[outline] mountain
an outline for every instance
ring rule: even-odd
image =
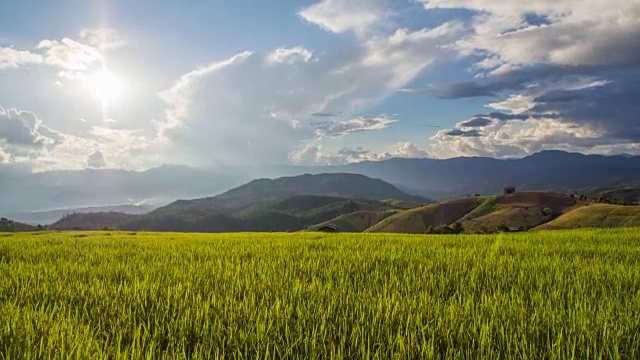
[[[57,171],[34,173],[9,172],[0,168],[0,216],[19,213],[123,204],[143,204],[155,207],[167,204],[178,199],[192,199],[210,197],[259,177],[297,176],[302,174],[345,173],[359,174],[387,182],[405,194],[416,195],[440,201],[478,194],[485,196],[499,194],[505,185],[514,185],[519,190],[538,190],[587,193],[583,190],[595,190],[616,184],[640,180],[640,157],[623,154],[616,156],[588,155],[558,151],[544,151],[524,158],[503,160],[483,157],[464,157],[448,159],[391,159],[374,162],[364,162],[339,166],[322,166],[314,167],[261,165],[257,167],[201,169],[175,165],[167,165],[141,172],[107,169],[90,169],[75,171]],[[358,197],[357,188],[351,193],[334,193],[328,195],[350,197]],[[265,180],[257,180],[256,188],[261,188]],[[277,183],[270,184],[276,193]],[[242,190],[251,193],[251,186]],[[283,179],[283,188],[287,185]]]
[[[0,172],[0,214],[10,214],[49,211],[49,210],[108,206],[119,204],[158,206],[167,204],[178,198],[195,198],[217,194],[250,179],[239,173],[224,171],[205,170],[184,166],[167,165],[139,172],[109,169],[94,169],[42,172],[38,173]]]
[[[505,160],[477,157],[466,157],[447,159],[392,159],[374,162],[364,162],[332,167],[325,167],[318,170],[324,172],[344,172],[355,173],[381,179],[405,189],[413,189],[412,193],[429,197],[438,200],[452,199],[470,194],[492,195],[500,193],[502,188],[507,185],[516,186],[518,190],[543,190],[563,192],[572,192],[576,190],[589,187],[606,186],[614,182],[634,180],[640,180],[640,157],[589,155],[559,151],[544,151],[521,159],[509,159]]]
[[[210,232],[266,231],[294,231],[301,230],[311,225],[329,220],[345,214],[356,212],[381,212],[408,207],[412,203],[428,203],[428,199],[406,194],[392,185],[380,180],[352,174],[330,174],[308,175],[256,180],[213,197],[191,200],[180,200],[143,215],[134,216],[114,213],[75,214],[53,224],[52,228],[63,228],[95,229],[106,226],[127,230]]]
[[[69,214],[80,213],[90,213],[115,212],[134,215],[139,214],[143,214],[153,210],[153,207],[142,205],[116,205],[112,206],[89,207],[81,208],[59,209],[47,211],[16,213],[11,213],[3,215],[4,216],[27,224],[36,225],[40,224],[43,225],[50,224]]]

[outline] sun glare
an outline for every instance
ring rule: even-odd
[[[105,105],[113,102],[119,99],[123,94],[125,87],[124,81],[117,75],[105,67],[89,75],[83,82],[83,88],[90,94]]]

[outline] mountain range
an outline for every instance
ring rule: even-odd
[[[247,182],[254,178],[292,176],[304,174],[339,173],[359,174],[388,182],[404,193],[441,201],[471,194],[490,195],[498,194],[505,185],[512,185],[521,190],[537,190],[586,193],[598,192],[605,193],[613,191],[614,196],[621,196],[630,201],[637,200],[640,192],[636,191],[640,182],[640,157],[588,155],[558,151],[544,151],[521,159],[499,159],[476,157],[466,157],[447,159],[393,159],[336,166],[303,167],[297,166],[264,166],[248,169],[231,168],[214,170],[168,165],[140,172],[104,169],[91,169],[75,171],[57,171],[37,173],[12,173],[0,171],[0,216],[55,210],[72,212],[79,208],[121,205],[143,205],[149,208],[162,206],[179,199],[192,199],[210,197]],[[262,186],[259,181],[251,186]],[[251,191],[249,187],[242,191]]]

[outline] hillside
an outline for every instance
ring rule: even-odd
[[[35,226],[29,225],[4,218],[0,218],[0,232],[26,232],[35,231],[39,229]]]
[[[523,229],[530,229],[549,221],[558,216],[577,207],[583,206],[587,203],[570,197],[570,195],[551,192],[516,192],[518,193],[488,198],[480,207],[460,219],[465,229],[472,232],[494,232],[501,223],[511,227],[517,227]]]
[[[394,210],[378,211],[359,211],[343,215],[316,225],[311,228],[316,229],[323,227],[323,226],[332,224],[337,226],[339,232],[362,232],[371,227],[379,223],[385,219],[403,210],[395,209]]]
[[[96,230],[106,228],[116,228],[117,225],[136,216],[134,215],[116,212],[96,212],[94,213],[73,213],[65,215],[59,220],[51,224],[50,228],[54,229],[71,230]]]
[[[535,230],[546,230],[569,229],[595,227],[603,228],[612,227],[631,227],[640,226],[640,206],[627,206],[604,204],[593,204],[588,206],[582,207],[569,212],[547,223],[535,228]]]
[[[480,198],[472,198],[470,197],[415,208],[397,213],[385,219],[365,231],[368,232],[405,233],[425,233],[430,226],[436,227],[453,223],[477,207],[481,205],[483,200]]]
[[[151,212],[155,214],[178,214],[186,212],[215,210],[219,211],[236,212],[244,210],[274,199],[280,199],[293,196],[308,195],[354,199],[363,199],[379,201],[391,199],[409,202],[427,203],[432,201],[425,198],[406,194],[392,185],[381,180],[355,174],[339,174],[304,175],[274,179],[262,179],[256,180],[213,197],[191,200],[180,200]]]
[[[200,232],[233,232],[256,231],[297,231],[342,215],[357,212],[382,212],[393,209],[387,204],[370,200],[357,200],[326,196],[301,195],[281,198],[272,198],[246,206],[236,211],[226,210],[185,209],[180,211],[164,212],[154,211],[144,215],[132,215],[117,213],[74,214],[66,217],[53,224],[52,228],[91,230],[107,226],[115,229],[137,231],[145,230],[153,231]]]

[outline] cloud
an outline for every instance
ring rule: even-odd
[[[82,74],[93,68],[100,66],[104,63],[104,58],[101,52],[96,48],[73,40],[68,38],[65,38],[59,41],[55,40],[43,40],[37,45],[36,49],[42,52],[43,60],[44,63],[59,68],[61,77],[71,79],[76,79]]]
[[[44,60],[41,55],[33,53],[23,50],[18,50],[13,48],[7,47],[0,47],[0,70],[11,68],[17,68],[23,65],[28,64],[36,64],[40,63]]]
[[[492,120],[490,118],[479,116],[478,116],[463,122],[459,124],[459,126],[464,128],[477,127],[484,127],[488,125],[492,124]]]
[[[480,131],[476,129],[472,130],[450,129],[452,130],[444,130],[440,132],[443,135],[451,137],[480,137],[481,135]]]
[[[420,149],[418,146],[413,143],[409,142],[405,142],[398,145],[392,153],[393,157],[406,158],[430,158],[433,156],[429,152],[424,149]]]
[[[430,0],[425,2],[426,9],[445,8],[463,8],[477,13],[474,23],[475,35],[458,42],[457,47],[465,53],[482,52],[490,54],[494,64],[513,66],[542,63],[576,66],[581,65],[626,65],[637,64],[640,59],[640,44],[635,40],[640,32],[640,24],[636,21],[640,16],[640,8],[636,2],[625,0],[614,0],[606,2],[595,0],[576,1],[568,0],[546,0],[524,3],[512,3],[496,0],[479,1],[471,0]],[[532,16],[545,20],[537,23],[530,21]]]
[[[361,36],[365,36],[370,31],[372,27],[377,26],[386,21],[388,14],[384,1],[378,0],[352,0],[348,1],[336,0],[323,0],[300,11],[298,15],[308,22],[316,25],[328,31],[335,33],[341,33],[352,31]]]
[[[267,63],[272,65],[285,63],[288,64],[292,64],[299,61],[304,62],[311,60],[313,56],[312,52],[302,47],[298,46],[299,47],[287,48],[279,48],[273,51],[266,56]]]
[[[107,163],[104,156],[102,152],[98,150],[97,150],[87,157],[87,165],[89,168],[93,168],[97,169],[106,167]]]
[[[326,141],[358,132],[383,129],[396,120],[386,115],[371,117],[360,115],[414,79],[442,55],[440,48],[450,40],[458,29],[457,24],[449,23],[435,28],[412,31],[401,29],[389,35],[377,35],[357,40],[329,55],[302,48],[278,49],[261,53],[244,52],[185,73],[168,89],[159,94],[166,105],[166,113],[155,122],[158,135],[167,145],[167,157],[189,158],[194,165],[276,163],[284,163],[297,156],[301,147],[321,146]],[[319,117],[332,118],[318,122]],[[330,109],[342,109],[337,112]]]
[[[337,122],[330,122],[320,123],[315,126],[316,134],[320,137],[326,136],[335,137],[339,137],[348,134],[362,132],[370,130],[379,130],[387,128],[392,123],[398,121],[387,115],[383,114],[373,118],[361,117],[345,121]]]
[[[80,34],[81,40],[87,44],[104,51],[122,47],[128,44],[129,40],[127,36],[119,30],[112,28],[99,28],[95,29],[83,29]]]
[[[6,110],[0,106],[0,145],[8,155],[21,157],[28,156],[41,151],[47,147],[53,147],[64,141],[63,135],[50,129],[42,124],[42,122],[34,113],[26,111],[20,111],[16,109],[10,109]]]

